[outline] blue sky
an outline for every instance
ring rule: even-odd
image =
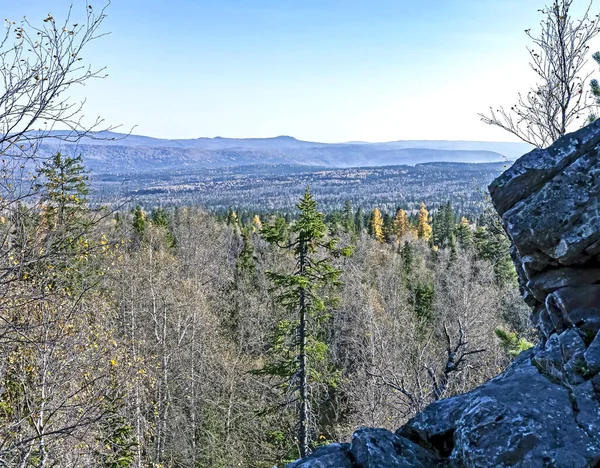
[[[134,133],[167,138],[194,138],[202,136],[257,137],[288,135],[312,141],[385,141],[403,139],[455,139],[512,141],[509,135],[480,123],[477,113],[493,105],[512,104],[519,90],[525,90],[535,77],[528,71],[525,28],[536,27],[541,17],[537,11],[546,2],[533,0],[243,0],[113,0],[103,30],[112,33],[91,45],[83,58],[97,66],[106,66],[110,77],[72,91],[75,99],[87,98],[86,115],[101,115],[109,124],[121,124],[124,130],[136,125]],[[31,22],[42,20],[48,12],[61,19],[73,2],[76,17],[86,6],[79,0],[3,0],[3,14],[15,21],[25,14]],[[586,0],[574,0],[580,8]]]

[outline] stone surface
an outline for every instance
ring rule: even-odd
[[[547,308],[554,308],[562,315],[568,327],[576,327],[593,337],[600,329],[600,285],[584,285],[573,287],[560,289],[549,295],[546,301]]]
[[[335,443],[319,448],[310,456],[287,465],[286,468],[353,468],[355,467],[349,453],[350,444],[341,444]]]
[[[596,374],[600,372],[600,331],[594,339],[583,355],[584,357],[588,372],[591,374]]]
[[[592,124],[560,139],[548,149],[537,149],[522,157],[490,186],[492,200],[512,241],[511,256],[515,264],[522,293],[527,304],[532,307],[532,320],[539,331],[540,340],[536,347],[521,354],[505,372],[469,393],[434,402],[393,434],[382,429],[361,429],[356,432],[349,446],[336,444],[329,449],[321,449],[301,464],[291,464],[292,468],[307,467],[373,468],[384,467],[516,467],[599,468],[600,462],[600,119]]]
[[[439,462],[438,458],[423,448],[407,439],[398,436],[384,429],[359,429],[353,434],[350,451],[356,467],[360,468],[381,467],[398,468],[411,467],[424,468],[436,466]]]

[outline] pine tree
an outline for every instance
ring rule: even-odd
[[[321,296],[321,291],[325,288],[338,287],[342,271],[332,266],[330,259],[337,256],[350,254],[350,248],[341,249],[337,248],[337,239],[327,239],[327,228],[324,222],[323,214],[317,211],[317,205],[308,188],[297,206],[300,212],[297,220],[290,228],[291,237],[281,229],[281,223],[264,226],[262,232],[266,240],[284,249],[292,251],[296,260],[296,269],[290,274],[268,271],[267,276],[279,290],[278,302],[298,316],[292,321],[283,321],[279,323],[274,352],[278,353],[273,362],[261,369],[257,373],[281,377],[288,383],[298,395],[299,408],[298,415],[298,430],[299,450],[301,458],[308,455],[313,437],[309,423],[310,415],[310,380],[317,377],[313,367],[326,358],[327,346],[323,339],[323,324],[330,316],[327,310],[327,302],[332,302],[331,297]]]
[[[454,228],[454,215],[450,200],[446,203],[441,205],[436,214],[433,220],[432,231],[432,236],[433,244],[438,247],[441,248],[451,247]]]
[[[514,332],[507,331],[503,329],[499,328],[495,330],[495,335],[499,338],[501,346],[509,356],[513,358],[517,356],[522,352],[534,346],[531,342],[522,337],[518,337],[518,335]]]
[[[417,236],[422,239],[429,240],[432,234],[432,228],[429,222],[429,213],[426,208],[425,204],[422,201],[420,208],[417,220]]]
[[[517,279],[516,271],[510,255],[510,242],[502,226],[501,218],[494,212],[486,212],[480,219],[481,225],[478,227],[473,236],[473,243],[478,256],[483,259],[490,261],[494,267],[495,274],[499,283],[511,282],[516,283]]]
[[[371,234],[379,243],[383,243],[385,241],[384,228],[384,223],[383,218],[379,209],[375,208],[372,213],[371,217],[370,226],[370,230]]]
[[[164,227],[168,227],[170,223],[170,217],[168,213],[162,208],[157,208],[152,212],[151,219],[154,225]]]

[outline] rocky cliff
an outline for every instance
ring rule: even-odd
[[[287,468],[318,468],[431,467],[600,467],[600,120],[581,130],[563,137],[547,149],[533,151],[525,155],[490,185],[490,193],[495,206],[513,243],[512,255],[519,275],[523,296],[532,309],[532,319],[539,331],[540,341],[536,347],[520,355],[504,373],[467,394],[435,402],[394,433],[381,429],[358,429],[349,444],[333,444],[319,449],[310,457],[290,464]]]

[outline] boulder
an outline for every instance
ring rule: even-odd
[[[587,372],[591,374],[596,374],[600,373],[600,331],[594,339],[583,355],[587,369]]]

